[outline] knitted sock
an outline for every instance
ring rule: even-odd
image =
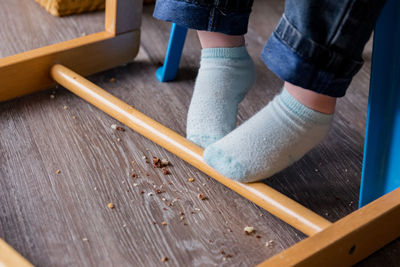
[[[208,48],[202,49],[200,67],[196,81],[194,90],[187,117],[187,138],[203,148],[218,140],[233,130],[236,124],[237,110],[237,106],[242,100],[249,89],[255,81],[255,72],[253,62],[244,46],[240,47],[226,48]]]
[[[282,93],[274,98],[270,103],[251,118],[236,129],[220,140],[206,148],[203,155],[205,162],[227,177],[242,182],[253,182],[269,177],[282,170],[293,163],[298,160],[321,141],[327,133],[331,124],[333,116],[317,112],[303,105],[294,98],[284,89]]]

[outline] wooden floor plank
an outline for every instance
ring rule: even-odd
[[[162,257],[168,257],[167,266],[207,265],[248,266],[258,263],[303,239],[303,235],[141,136],[127,128],[125,132],[115,131],[110,126],[117,122],[65,90],[58,87],[50,100],[51,90],[0,104],[0,210],[0,236],[36,266],[129,266],[135,263],[159,267]],[[265,182],[334,222],[356,209],[360,178],[370,62],[369,61],[355,78],[347,96],[340,101],[333,128],[325,141],[298,163]],[[90,77],[92,81],[146,114],[182,135],[185,134],[187,109],[189,105],[200,54],[200,47],[195,32],[189,32],[177,81],[161,84],[155,80],[154,73],[163,60],[168,38],[169,24],[157,21],[151,17],[152,7],[145,7],[143,17],[141,51],[133,63]],[[0,31],[0,57],[79,36],[81,32],[89,33],[102,29],[102,15],[98,13],[59,19],[53,18],[30,0],[0,1],[0,22],[12,21],[20,32],[25,29],[30,34],[24,35]],[[240,106],[239,123],[247,119],[271,100],[283,83],[265,67],[259,56],[265,41],[274,28],[283,9],[283,2],[279,0],[267,1],[256,1],[247,37],[249,50],[255,61],[258,77],[257,83]],[[400,242],[396,241],[365,261],[359,266],[375,266],[379,263],[394,267],[400,260]],[[150,159],[154,156],[168,159],[172,162],[171,175],[165,176],[141,158],[145,155]],[[29,6],[31,14],[27,17],[6,15],[25,3]],[[243,228],[247,225],[254,226],[261,238],[244,235]],[[209,196],[209,201],[201,201],[198,197],[199,192]],[[38,16],[43,19],[42,27],[32,23]],[[166,192],[161,194],[154,193],[161,185]],[[274,239],[274,246],[265,247],[265,242]],[[106,207],[111,201],[116,207],[112,211]],[[188,177],[196,178],[194,184],[187,181]],[[184,220],[180,222],[181,210],[185,213]],[[369,60],[370,44],[365,53]],[[139,178],[130,177],[134,171]],[[160,225],[164,220],[168,226]]]

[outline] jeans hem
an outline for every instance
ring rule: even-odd
[[[352,78],[359,70],[364,62],[358,61],[346,57],[302,36],[300,32],[290,24],[284,15],[280,22],[266,44],[262,52],[261,56],[264,62],[277,76],[286,81],[293,84],[316,92],[334,97],[340,97],[344,96],[347,88],[351,82]]]
[[[242,35],[246,33],[251,9],[244,12],[232,12],[226,11],[214,6],[204,6],[180,0],[164,0],[160,1],[157,1],[153,15],[156,19],[171,22],[184,27],[197,30],[216,32],[232,35]]]

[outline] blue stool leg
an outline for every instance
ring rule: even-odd
[[[400,186],[400,1],[396,0],[388,0],[378,20],[375,31],[371,75],[367,121],[364,151],[363,167],[359,203],[359,208]]]
[[[172,23],[171,26],[170,36],[167,50],[163,66],[159,68],[156,72],[156,77],[160,82],[164,82],[174,80],[177,74],[179,66],[180,60],[186,37],[187,32],[187,28]]]

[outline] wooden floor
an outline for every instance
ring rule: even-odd
[[[110,128],[116,121],[64,89],[58,88],[0,104],[0,236],[36,266],[219,266],[252,266],[302,240],[305,236],[294,229],[129,129],[123,132]],[[345,98],[339,100],[335,121],[329,135],[324,142],[296,164],[264,182],[334,222],[356,209],[360,181],[371,53],[371,44],[367,45],[365,52],[366,64],[355,78]],[[169,24],[152,19],[152,6],[144,7],[141,47],[139,55],[133,63],[90,77],[92,81],[116,95],[139,110],[181,134],[185,135],[185,122],[201,48],[194,32],[189,33],[177,81],[161,84],[155,80],[154,73],[163,60],[168,38]],[[98,13],[54,19],[31,0],[2,0],[0,4],[0,58],[9,55],[101,30],[103,26],[103,13]],[[257,83],[240,106],[239,121],[243,122],[268,103],[280,89],[282,82],[269,71],[258,57],[264,44],[283,12],[283,2],[279,0],[256,1],[247,37],[249,51],[256,64],[258,75]],[[400,266],[400,239],[362,262],[358,266]],[[172,163],[170,175],[164,175],[145,161],[142,156],[166,158]],[[242,229],[246,226],[254,226],[259,237],[245,235]],[[204,201],[199,199],[199,192],[210,198]],[[114,209],[106,208],[109,202],[116,204]],[[273,240],[272,246],[266,247],[265,242]],[[169,257],[167,262],[161,263],[162,257]],[[196,178],[193,183],[188,182],[189,177]],[[136,173],[138,177],[132,178],[131,173]],[[165,192],[157,194],[157,188]]]

